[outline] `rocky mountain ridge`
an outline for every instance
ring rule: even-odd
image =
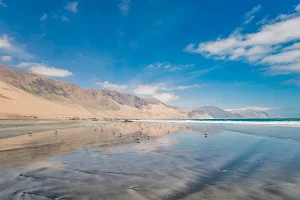
[[[26,116],[31,115],[43,118],[85,117],[102,119],[106,118],[157,119],[200,118],[238,118],[245,117],[245,118],[270,116],[268,113],[256,111],[243,111],[229,112],[213,106],[207,106],[189,109],[168,106],[156,99],[151,98],[139,97],[134,95],[122,93],[106,89],[99,90],[91,89],[84,89],[72,84],[56,80],[30,73],[21,71],[8,67],[0,66],[0,118],[10,118],[6,116]],[[31,102],[37,102],[33,106]]]

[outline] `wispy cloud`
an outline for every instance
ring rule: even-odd
[[[283,84],[292,85],[300,87],[300,79],[292,79],[282,82]]]
[[[219,68],[218,66],[214,66],[214,67],[203,69],[198,70],[188,73],[191,75],[186,79],[188,80],[197,78],[203,75],[215,70]]]
[[[22,46],[15,43],[13,38],[8,36],[8,35],[3,34],[5,35],[0,36],[0,52],[7,54],[12,55],[15,57],[23,59],[29,59],[34,57],[32,54],[28,53],[19,46]]]
[[[119,3],[119,8],[122,14],[124,15],[128,15],[129,10],[131,1],[129,0],[122,0],[120,4]]]
[[[300,50],[290,50],[300,46],[292,43],[300,39],[300,12],[285,15],[281,15],[273,20],[264,25],[256,32],[246,34],[242,34],[235,32],[226,38],[218,38],[213,41],[200,42],[198,45],[192,44],[187,45],[184,51],[196,54],[200,54],[207,58],[211,58],[217,60],[242,60],[253,65],[261,65],[265,67],[266,74],[272,75],[296,73],[300,73],[300,59],[297,57]]]
[[[55,19],[59,19],[63,21],[64,22],[69,22],[69,18],[67,18],[67,17],[63,15],[59,15],[53,12],[54,13],[51,13],[53,18]]]
[[[2,56],[2,61],[12,61],[12,56],[9,56],[5,55],[7,56]]]
[[[267,24],[269,21],[268,16],[265,16],[265,17],[257,22],[256,21],[256,25],[260,26],[261,25]]]
[[[193,85],[186,85],[172,86],[168,86],[165,84],[151,84],[149,85],[139,85],[134,91],[135,94],[139,94],[152,95],[156,93],[158,91],[168,91],[183,90],[187,89],[200,88],[206,85],[195,84]]]
[[[60,69],[49,66],[43,63],[27,62],[23,62],[15,66],[20,68],[24,68],[28,69],[31,72],[37,74],[45,76],[56,77],[63,77],[72,76],[73,74],[73,73],[69,71],[64,69]]]
[[[295,7],[295,11],[300,12],[300,4],[299,4]]]
[[[117,35],[119,36],[123,36],[124,35],[123,28],[123,27],[119,28],[117,30]]]
[[[70,20],[68,18],[64,16],[60,16],[60,19],[65,22],[68,22]]]
[[[1,0],[0,1],[0,6],[5,7],[7,7],[7,5]]]
[[[65,9],[74,13],[77,13],[78,11],[78,7],[79,1],[74,1],[76,2],[68,2],[66,6],[65,5]]]
[[[255,18],[255,14],[261,9],[262,5],[257,5],[259,6],[254,7],[252,10],[245,14],[245,19],[244,24],[248,24]]]
[[[234,109],[226,109],[226,111],[230,111],[243,110],[250,110],[263,111],[274,110],[279,108],[266,107],[256,106],[251,106],[247,107]]]
[[[96,85],[100,86],[101,88],[113,90],[121,92],[124,92],[127,88],[127,86],[125,85],[116,84],[108,82],[109,81],[106,81],[102,82],[96,82]]]
[[[189,68],[194,67],[194,64],[190,64],[180,65],[182,64],[176,65],[172,64],[169,62],[159,62],[151,64],[150,64],[145,67],[146,70],[153,70],[162,69],[172,72],[180,70],[183,70]]]
[[[42,13],[44,14],[40,17],[40,21],[45,21],[46,20],[48,15],[46,13]]]

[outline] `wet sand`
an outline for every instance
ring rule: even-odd
[[[80,120],[0,120],[0,139],[6,138],[13,137],[30,133],[36,133],[49,130],[66,129],[74,127],[90,126],[93,124],[100,124],[107,123],[107,121],[102,121]]]
[[[119,123],[96,123],[81,125],[81,124],[69,129],[58,129],[36,133],[29,133],[14,137],[5,138],[0,140],[0,161],[1,159],[0,167],[4,165],[8,167],[12,163],[18,163],[22,162],[25,163],[30,162],[33,160],[38,160],[46,156],[53,156],[71,152],[83,148],[99,147],[138,142],[138,138],[141,140],[152,140],[169,132],[170,133],[178,131],[182,129],[180,126],[154,124],[138,123]]]
[[[300,193],[300,150],[298,141],[283,140],[276,138],[245,134],[221,129],[217,127],[194,127],[182,124],[154,123],[142,123],[138,122],[102,124],[92,124],[70,128],[58,129],[0,139],[0,199],[299,199]]]

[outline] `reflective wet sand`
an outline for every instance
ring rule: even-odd
[[[300,193],[300,153],[299,142],[290,140],[234,132],[212,127],[194,127],[183,125],[133,122],[135,123],[114,123],[103,125],[99,124],[86,127],[56,130],[24,135],[0,140],[0,199],[299,199]]]

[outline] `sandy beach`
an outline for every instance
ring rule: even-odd
[[[2,137],[7,137],[0,140],[0,151],[2,156],[6,154],[2,152],[10,152],[7,157],[2,157],[1,165],[8,165],[12,162],[14,163],[22,161],[29,162],[35,159],[39,159],[44,156],[67,153],[83,148],[92,147],[97,147],[138,142],[137,141],[139,137],[142,140],[152,140],[167,133],[171,133],[187,128],[168,124],[162,125],[158,123],[149,124],[147,123],[127,123],[117,122],[113,123],[105,122],[78,121],[74,122],[44,121],[33,124],[38,122],[24,122],[18,126],[16,124],[11,124],[12,121],[6,122],[6,124],[10,123],[10,127],[8,124],[6,130],[1,130],[4,134],[1,133]],[[46,129],[47,131],[38,132],[42,129]],[[16,129],[18,132],[18,136],[15,136]],[[36,156],[27,156],[32,153]],[[22,128],[22,132],[18,130]],[[42,125],[39,127],[39,123]]]
[[[0,199],[100,199],[154,199],[280,199],[298,199],[300,188],[300,180],[299,159],[300,151],[298,142],[243,133],[242,126],[223,127],[215,126],[202,126],[180,123],[119,122],[85,121],[63,122],[55,121],[2,121],[1,125],[7,127],[1,130],[0,149]],[[279,143],[280,147],[276,149],[272,148]]]

